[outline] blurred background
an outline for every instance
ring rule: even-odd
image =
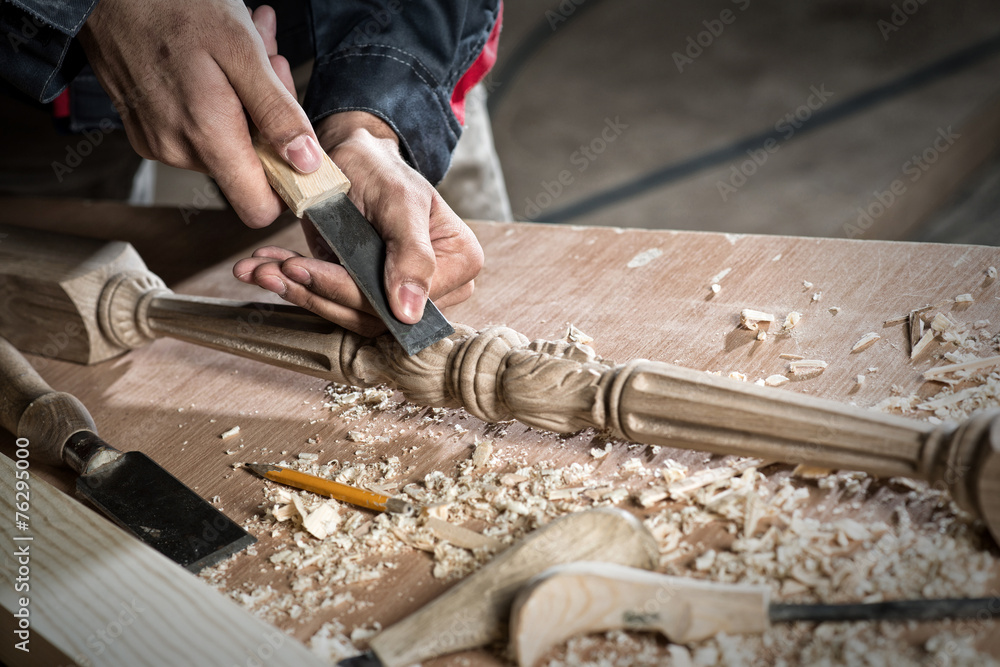
[[[802,3],[774,0],[684,0],[667,3],[650,0],[506,0],[498,64],[486,80],[494,135],[515,219],[575,224],[857,238],[1000,244],[1000,4],[994,0],[817,0]],[[161,167],[157,185],[157,202],[184,205],[198,189],[197,174],[173,174]]]

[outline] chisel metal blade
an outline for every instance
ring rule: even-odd
[[[190,571],[195,572],[214,564],[254,543],[256,539],[143,453],[132,450],[77,479],[77,491],[122,528]]]
[[[429,298],[426,303],[422,319],[412,326],[404,323],[392,314],[384,284],[386,246],[378,233],[344,193],[339,193],[307,208],[305,214],[320,235],[329,245],[392,334],[410,356],[453,333],[454,329]]]

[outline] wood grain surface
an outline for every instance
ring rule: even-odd
[[[165,664],[222,665],[266,659],[266,664],[311,667],[323,664],[304,647],[251,615],[179,566],[41,480],[29,480],[30,506],[27,531],[15,531],[12,523],[5,522],[3,536],[5,543],[19,549],[19,577],[30,585],[23,594],[28,601],[31,635],[41,636],[80,666],[97,665],[128,667],[152,667]],[[0,602],[7,611],[20,609],[12,568],[4,567]],[[30,636],[25,654],[9,650],[9,640],[2,654],[13,665],[38,665]],[[0,486],[6,490],[15,488],[15,462],[0,457]],[[6,492],[0,500],[0,510],[13,518],[15,498]]]
[[[897,390],[930,392],[920,373],[940,363],[930,353],[911,362],[905,325],[882,326],[884,321],[967,292],[975,301],[953,308],[961,321],[990,319],[992,332],[1000,321],[1000,288],[984,279],[987,266],[1000,266],[1000,249],[962,246],[480,222],[471,224],[486,251],[486,264],[472,299],[444,313],[451,320],[478,328],[504,323],[532,338],[561,339],[570,323],[593,337],[597,353],[618,363],[639,357],[670,362],[700,370],[745,373],[750,380],[788,371],[782,352],[827,361],[825,372],[787,383],[784,389],[870,408]],[[104,438],[116,447],[143,451],[216,505],[238,522],[262,513],[262,480],[233,466],[236,462],[293,459],[300,452],[318,453],[320,464],[333,459],[375,461],[386,455],[399,455],[405,471],[400,486],[438,469],[448,474],[470,456],[475,437],[490,432],[488,426],[461,414],[449,414],[434,445],[407,452],[425,429],[403,411],[390,411],[372,416],[367,425],[388,435],[388,442],[361,450],[345,434],[356,426],[322,408],[325,382],[177,341],[163,339],[92,368],[32,356],[32,361],[53,388],[75,394],[89,408]],[[356,600],[373,603],[348,613],[324,609],[276,624],[304,641],[334,617],[348,627],[394,623],[455,583],[432,578],[429,556],[413,551],[377,581],[351,588]],[[615,475],[621,462],[639,455],[647,466],[670,457],[697,471],[713,458],[706,454],[662,448],[659,452],[613,443],[610,454],[596,461],[589,450],[607,444],[593,431],[560,437],[512,423],[494,443],[500,460],[561,466],[589,462],[619,485],[634,489],[639,482]],[[150,268],[168,265],[180,279],[164,277],[177,293],[278,301],[263,291],[237,282],[231,275],[232,263],[250,253],[256,245],[206,264],[203,256],[150,245],[140,251]],[[264,565],[281,544],[264,534],[255,554],[234,557],[227,573],[227,586],[235,592],[266,584],[287,591],[287,574]],[[793,310],[803,314],[793,334],[757,341],[754,332],[737,327],[743,307],[784,315]],[[287,228],[262,241],[305,251],[299,230]],[[67,490],[71,475],[38,467],[38,474]],[[147,211],[121,208],[112,217],[140,224]],[[882,338],[862,352],[850,352],[862,335],[874,331]],[[860,388],[854,378],[873,366],[878,368]],[[716,295],[709,289],[713,278],[728,268]],[[3,453],[11,455],[13,438],[0,433]],[[239,424],[239,436],[222,441],[219,434]],[[192,246],[198,246],[201,225],[188,231]],[[484,654],[477,654],[476,664],[499,664]],[[430,664],[460,664],[447,658]],[[640,512],[628,499],[621,506]]]

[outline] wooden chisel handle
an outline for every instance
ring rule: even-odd
[[[54,465],[63,464],[63,448],[73,434],[83,431],[96,434],[96,427],[90,414],[80,401],[70,394],[53,390],[40,376],[16,348],[4,338],[0,336],[0,426],[21,438],[26,438],[30,443],[29,450],[34,461]]]
[[[554,646],[578,635],[617,629],[659,631],[675,643],[685,643],[702,640],[722,633],[761,633],[769,627],[769,589],[765,586],[719,583],[664,575],[610,563],[576,562],[550,568],[527,584],[518,594],[512,606],[510,629],[510,645],[521,667],[531,667]]]
[[[306,209],[334,195],[347,192],[350,188],[350,181],[329,157],[326,153],[322,151],[322,164],[319,169],[309,174],[302,174],[289,165],[275,150],[254,128],[252,132],[253,147],[261,163],[270,184],[298,218],[302,218]]]

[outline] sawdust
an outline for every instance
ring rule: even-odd
[[[384,493],[399,495],[430,509],[421,517],[375,514],[275,484],[263,483],[260,512],[245,527],[275,545],[257,558],[270,575],[287,583],[287,589],[269,586],[228,590],[225,563],[204,573],[204,577],[265,620],[278,624],[315,618],[337,618],[364,608],[362,590],[390,574],[413,549],[425,553],[432,576],[453,581],[481,567],[500,549],[559,515],[598,505],[616,504],[640,512],[660,546],[659,572],[716,581],[767,584],[779,602],[851,602],[909,598],[995,595],[1000,565],[982,526],[956,507],[943,492],[910,479],[879,480],[858,472],[837,472],[800,479],[786,465],[764,469],[764,461],[728,458],[695,471],[671,458],[676,450],[629,445],[651,454],[641,458],[606,440],[580,454],[583,461],[559,467],[545,461],[524,466],[506,448],[501,427],[493,431],[459,411],[423,408],[399,402],[387,388],[359,389],[331,384],[322,405],[350,429],[345,436],[362,454],[323,463],[309,455],[274,463]],[[718,637],[688,646],[671,645],[653,634],[614,632],[572,639],[552,653],[547,665],[869,664],[874,665],[997,664],[974,646],[994,630],[992,623],[976,620],[920,624],[931,639],[914,642],[913,624],[843,623],[777,625],[762,636]],[[876,407],[931,421],[960,419],[987,407],[1000,407],[1000,369],[985,367],[938,372],[933,380],[946,383],[938,392],[898,393]],[[471,438],[469,456],[452,472],[436,471],[415,480],[400,456],[365,461],[373,446],[392,442],[396,432],[373,425],[369,417],[383,411],[417,420],[430,436]],[[974,364],[978,354],[996,353],[1000,337],[986,330],[990,323],[967,325],[943,313],[924,312],[928,333],[941,347],[932,351],[953,364]],[[315,653],[333,662],[358,652],[377,628],[369,625],[350,628],[336,620],[324,622],[308,643]],[[821,372],[826,362],[783,353],[792,374]],[[762,382],[775,385],[789,381],[777,374]],[[435,521],[459,528],[448,542],[449,530]],[[747,381],[743,373],[729,373],[734,379]],[[790,313],[785,324],[798,324]],[[468,428],[452,422],[461,417]]]

